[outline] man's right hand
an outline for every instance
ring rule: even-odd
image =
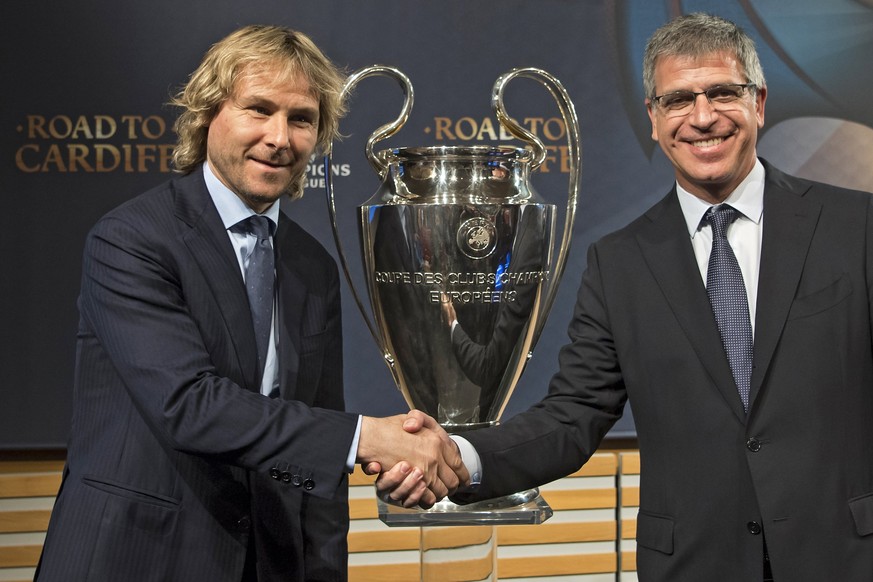
[[[418,411],[413,411],[408,415],[400,415],[385,418],[363,417],[357,460],[368,474],[380,473],[377,483],[377,489],[385,501],[401,504],[407,508],[417,504],[427,509],[441,499],[453,493],[460,486],[469,484],[469,474],[461,459],[457,446],[433,418]]]

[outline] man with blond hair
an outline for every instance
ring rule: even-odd
[[[356,462],[377,463],[408,475],[427,504],[468,479],[451,441],[434,431],[412,435],[401,430],[402,417],[378,419],[343,412],[341,321],[337,268],[325,249],[278,208],[282,196],[300,197],[303,176],[312,152],[323,150],[337,134],[344,77],[304,34],[280,27],[248,25],[212,46],[174,103],[183,108],[176,127],[180,140],[173,159],[181,175],[111,211],[88,234],[84,255],[72,429],[63,481],[52,515],[36,579],[45,581],[286,581],[345,580],[347,576],[347,474]]]

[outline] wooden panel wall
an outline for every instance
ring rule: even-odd
[[[616,521],[617,499],[617,457],[611,453],[596,454],[579,472],[540,488],[543,497],[554,511],[553,517],[541,525],[502,526],[498,528],[498,572],[500,579],[553,582],[556,575],[569,580],[614,580],[617,564],[617,528]]]
[[[619,519],[620,535],[620,582],[636,582],[636,542],[635,542],[637,518],[640,496],[639,488],[640,458],[639,452],[618,452],[620,509]]]
[[[638,500],[639,455],[635,452],[602,452],[597,454],[577,473],[541,487],[541,493],[554,511],[554,516],[542,525],[501,526],[496,529],[499,579],[517,582],[614,582],[620,567],[622,582],[635,582],[634,542],[636,511]],[[0,460],[0,582],[32,580],[55,495],[59,486],[63,462],[59,460]],[[350,491],[349,576],[351,582],[376,581],[403,582],[421,579],[420,543],[421,531],[417,528],[389,528],[378,519],[372,478],[358,471],[352,474]],[[464,527],[430,528],[429,546],[487,546],[490,528]],[[477,571],[487,567],[483,559],[438,567],[443,580],[476,579]]]
[[[42,461],[12,460],[0,462],[0,581],[25,581],[32,580],[43,542],[53,502],[60,484],[63,461]]]

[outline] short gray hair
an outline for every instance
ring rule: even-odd
[[[656,96],[656,90],[654,78],[657,58],[671,56],[701,57],[718,52],[728,52],[736,56],[744,70],[747,82],[759,88],[766,88],[766,83],[754,42],[745,32],[732,22],[717,16],[701,13],[694,13],[675,18],[655,31],[646,45],[643,64],[643,84],[646,97],[650,99]]]

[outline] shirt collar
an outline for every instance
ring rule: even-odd
[[[765,169],[757,158],[754,167],[746,177],[724,202],[730,205],[756,224],[759,224],[763,213],[763,204]],[[686,223],[690,237],[693,238],[699,227],[704,214],[712,205],[695,196],[683,188],[677,182],[676,187],[678,198]]]
[[[206,186],[225,228],[229,229],[241,221],[253,215],[257,214],[250,208],[232,191],[223,184],[215,175],[211,169],[208,162],[204,162],[202,166]],[[278,224],[279,214],[279,204],[274,202],[262,215],[273,221],[274,225]]]

